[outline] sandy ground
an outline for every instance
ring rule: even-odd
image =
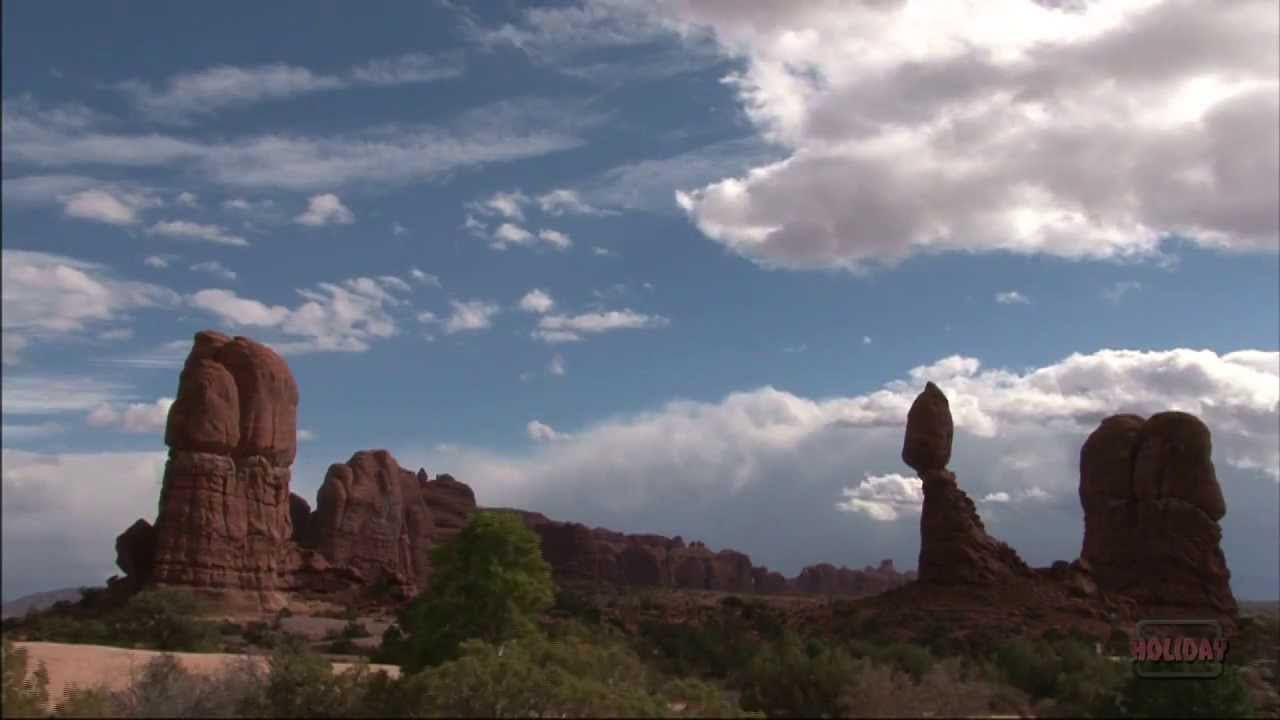
[[[48,672],[50,680],[49,694],[51,705],[60,701],[70,688],[88,688],[102,686],[114,691],[127,688],[135,671],[140,671],[147,662],[163,652],[100,646],[42,642],[14,642],[15,646],[27,649],[32,669],[43,661]],[[228,661],[242,657],[234,654],[208,653],[172,653],[182,665],[191,672],[205,674],[216,672]],[[371,670],[383,670],[393,677],[399,676],[399,668],[392,665],[370,665]],[[336,673],[350,668],[352,664],[335,662],[333,666]],[[257,656],[256,661],[265,662],[265,657]]]

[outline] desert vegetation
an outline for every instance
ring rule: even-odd
[[[409,603],[386,633],[374,660],[402,666],[398,678],[372,668],[363,659],[341,673],[301,638],[281,630],[286,612],[244,625],[202,618],[203,609],[191,596],[175,591],[145,591],[113,606],[89,592],[85,602],[33,615],[9,626],[4,643],[4,716],[9,717],[430,717],[629,716],[662,717],[837,717],[1033,715],[1044,717],[1219,717],[1251,714],[1250,654],[1274,652],[1274,620],[1251,618],[1237,654],[1221,679],[1159,683],[1134,678],[1128,664],[1097,654],[1092,637],[1056,634],[1038,638],[1011,637],[960,653],[884,639],[866,621],[831,633],[787,626],[785,614],[757,598],[728,595],[681,622],[661,620],[669,595],[616,593],[607,599],[555,585],[540,554],[537,536],[511,514],[482,512],[450,543],[435,549],[433,589]],[[195,674],[170,654],[159,655],[137,671],[126,689],[86,688],[51,702],[47,673],[9,638],[117,645],[168,651],[226,649],[250,643],[266,656],[232,661],[213,674]],[[330,631],[320,648],[333,653],[369,632],[361,621],[351,616],[341,629]]]

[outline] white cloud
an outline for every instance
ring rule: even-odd
[[[108,341],[114,341],[127,340],[133,338],[133,330],[130,328],[115,328],[98,333],[97,337],[101,340]]]
[[[283,354],[298,354],[312,352],[363,352],[369,349],[371,342],[395,336],[398,332],[397,320],[388,313],[388,309],[405,303],[387,291],[402,289],[398,286],[366,277],[347,279],[340,284],[320,283],[316,289],[297,290],[305,302],[294,308],[267,304],[253,299],[240,297],[233,291],[222,289],[207,289],[196,292],[189,299],[190,305],[206,311],[235,326],[274,329],[287,339],[265,342]]]
[[[459,332],[484,330],[491,327],[493,319],[500,311],[500,307],[497,303],[481,300],[459,301],[455,300],[450,302],[453,311],[449,318],[445,321],[444,330],[446,334],[453,334]]]
[[[526,230],[516,225],[509,223],[503,223],[495,230],[491,246],[495,249],[504,250],[510,245],[528,245],[533,243],[534,239],[533,235]]]
[[[4,206],[41,206],[54,204],[59,199],[96,186],[100,186],[104,183],[91,177],[75,175],[30,175],[5,178],[0,187]]]
[[[517,189],[511,192],[498,192],[482,203],[481,210],[495,212],[506,218],[521,221],[525,220],[522,206],[529,202],[529,198]]]
[[[173,238],[202,240],[213,243],[234,246],[244,247],[249,245],[248,241],[242,237],[231,233],[223,227],[216,225],[202,224],[186,221],[162,221],[154,224],[148,229],[149,233]]]
[[[576,191],[568,189],[557,189],[538,196],[537,201],[541,210],[545,213],[557,216],[564,214],[583,215],[603,215],[608,213],[583,201]]]
[[[105,189],[91,189],[77,192],[66,197],[63,203],[63,213],[69,217],[118,225],[131,225],[139,222],[139,211],[144,208],[157,206],[159,202],[143,194],[118,192]]]
[[[4,312],[0,316],[0,325],[3,329],[5,365],[18,362],[18,352],[35,340],[49,340],[74,336],[92,325],[124,319],[129,310],[174,305],[180,298],[171,290],[151,284],[117,280],[105,266],[63,256],[33,251],[4,249],[0,251],[3,268],[0,273]]]
[[[537,420],[532,420],[527,423],[526,429],[528,436],[533,440],[540,442],[551,442],[568,439],[570,436],[558,432],[550,426]]]
[[[1119,281],[1102,292],[1102,296],[1107,300],[1114,303],[1118,303],[1127,293],[1140,290],[1141,288],[1141,283],[1134,281]]]
[[[200,272],[208,273],[225,280],[234,281],[237,277],[237,273],[231,270],[217,261],[207,261],[194,264],[190,266],[190,270]]]
[[[345,83],[339,78],[315,74],[304,68],[277,63],[251,67],[217,66],[194,72],[181,73],[170,77],[162,90],[156,91],[146,84],[135,80],[121,83],[118,87],[128,95],[141,111],[157,119],[179,121],[191,115],[211,113],[228,107],[243,106],[267,100],[280,99],[307,93],[340,88]]]
[[[872,339],[870,336],[866,336],[864,335],[862,339],[862,344],[867,345],[872,344]]]
[[[162,397],[151,403],[132,403],[122,406],[105,403],[95,406],[86,417],[86,421],[90,426],[112,428],[127,433],[162,433],[166,424],[169,410],[174,398]]]
[[[149,267],[159,269],[164,269],[169,266],[170,258],[171,257],[159,255],[152,255],[144,258],[144,264]]]
[[[385,288],[389,290],[396,290],[402,292],[412,292],[412,287],[405,281],[399,277],[388,275],[382,275],[377,278],[377,282]]]
[[[351,79],[357,83],[378,86],[390,86],[429,82],[461,76],[463,69],[460,56],[435,56],[422,53],[408,53],[398,57],[373,60],[354,67],[351,72]]]
[[[303,213],[296,217],[294,221],[300,224],[316,227],[320,227],[331,224],[350,224],[354,222],[354,215],[350,209],[346,207],[334,193],[326,193],[310,197],[308,201],[308,207]]]
[[[559,354],[555,354],[548,363],[548,372],[553,375],[558,376],[564,376],[567,371],[563,356]]]
[[[416,317],[419,322],[429,324],[438,322],[438,318],[435,313],[428,311],[420,311]]]
[[[873,476],[869,474],[854,488],[844,488],[843,493],[846,499],[835,504],[838,510],[865,514],[875,521],[894,521],[904,514],[919,514],[923,503],[923,493],[922,482],[918,477],[908,477],[895,472],[880,476]]]
[[[191,208],[195,208],[199,207],[198,197],[196,194],[185,191],[179,194],[175,199],[175,203],[180,206]]]
[[[65,432],[65,427],[61,424],[49,422],[34,424],[3,424],[0,428],[0,434],[7,443],[18,443],[50,437]]]
[[[617,256],[617,253],[606,248],[599,246],[594,246],[592,250],[593,254],[597,256]]]
[[[299,428],[296,435],[298,442],[308,442],[315,439],[314,433],[310,430]]]
[[[559,250],[564,250],[570,247],[572,244],[570,237],[565,233],[551,229],[541,229],[538,235],[539,239]]]
[[[409,231],[405,227],[398,222],[393,222],[392,227],[392,234],[397,237],[407,235]]]
[[[618,330],[639,329],[653,329],[665,327],[671,322],[663,316],[646,315],[625,309],[620,311],[589,312],[571,316],[562,314],[544,315],[539,321],[538,328],[533,332],[533,337],[550,343],[579,341],[583,334],[595,334]]]
[[[535,288],[524,295],[520,300],[518,304],[519,309],[527,312],[539,314],[544,314],[551,311],[555,304],[553,298],[546,292],[540,289]]]
[[[1019,291],[1002,291],[995,294],[995,301],[1000,304],[1029,304],[1030,300]]]
[[[765,139],[788,149],[789,156],[678,194],[680,204],[707,237],[768,268],[850,268],[895,263],[915,254],[954,251],[1038,253],[1073,259],[1152,258],[1166,232],[1185,236],[1204,246],[1229,250],[1274,252],[1280,245],[1280,80],[1280,55],[1273,40],[1280,28],[1273,2],[1234,2],[1227,11],[1207,0],[1090,3],[1074,11],[1018,0],[1004,0],[978,5],[938,3],[780,3],[742,12],[737,5],[675,1],[663,5],[671,27],[711,31],[725,55],[743,60],[744,70],[728,77],[748,118]]]
[[[425,286],[442,287],[439,277],[433,274],[427,273],[415,267],[410,269],[410,276],[417,282]]]
[[[217,184],[246,188],[274,188],[298,191],[317,191],[369,183],[404,183],[433,177],[458,169],[538,156],[580,146],[579,130],[598,118],[575,108],[539,101],[503,101],[462,112],[441,126],[380,126],[327,136],[305,136],[280,133],[203,141],[160,134],[131,135],[98,131],[91,118],[67,120],[58,115],[76,114],[63,109],[50,111],[6,100],[2,110],[6,164],[60,167],[89,164],[128,167],[175,167],[190,170]]]
[[[128,396],[128,388],[119,384],[106,382],[89,377],[5,373],[2,378],[3,390],[0,400],[3,415],[50,415],[85,412],[105,403],[120,401]]]
[[[165,452],[119,452],[52,454],[35,453],[5,447],[2,451],[3,514],[2,537],[3,559],[3,582],[6,598],[56,587],[100,584],[120,571],[115,566],[114,542],[117,535],[140,517],[153,522],[166,456]]]
[[[1185,350],[1150,352],[1106,350],[1069,357],[1027,373],[985,368],[973,358],[944,358],[860,395],[811,399],[768,387],[733,393],[715,402],[678,401],[568,429],[573,437],[524,452],[501,453],[471,448],[394,450],[404,465],[446,468],[472,485],[484,505],[530,508],[556,518],[633,532],[699,534],[711,547],[733,547],[751,554],[754,561],[794,574],[804,564],[826,561],[858,565],[893,556],[901,567],[914,567],[919,538],[914,485],[900,458],[907,409],[928,378],[938,382],[948,396],[958,431],[952,464],[961,488],[974,500],[1004,491],[1012,503],[980,503],[979,510],[992,532],[1037,566],[1078,555],[1081,539],[1081,512],[1077,495],[1079,450],[1086,437],[1106,414],[1180,409],[1198,414],[1213,431],[1214,461],[1227,498],[1224,544],[1235,582],[1249,575],[1266,579],[1236,592],[1258,595],[1276,583],[1280,558],[1273,538],[1280,480],[1280,352],[1225,353]],[[760,533],[760,527],[786,527],[785,536]],[[835,502],[849,504],[856,512],[837,512]]]

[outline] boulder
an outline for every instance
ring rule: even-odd
[[[903,461],[918,472],[945,469],[951,456],[954,427],[947,398],[934,383],[928,382],[924,390],[916,399],[909,410],[902,454]]]
[[[145,585],[150,579],[154,561],[156,540],[154,527],[144,519],[139,519],[124,532],[117,537],[115,547],[117,555],[116,564],[136,586]]]

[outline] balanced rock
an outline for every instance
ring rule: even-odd
[[[944,468],[950,457],[954,428],[947,397],[930,381],[909,410],[902,457],[905,462],[916,470],[922,481],[924,499],[921,514],[921,547],[919,555],[918,575],[921,582],[944,584],[994,584],[1018,575],[1030,575],[1031,571],[1012,548],[988,535],[972,501],[957,485],[955,475]]]
[[[1230,573],[1220,546],[1222,533],[1218,522],[1227,511],[1211,458],[1212,447],[1209,429],[1195,416],[1180,412],[1163,412],[1144,420],[1131,414],[1106,418],[1084,443],[1080,458],[1080,496],[1085,518],[1085,532],[1079,565],[1088,569],[1101,591],[1127,596],[1148,612],[1161,608],[1235,615],[1238,607],[1229,587]]]
[[[945,469],[951,457],[954,427],[947,398],[934,383],[928,382],[924,390],[916,399],[909,410],[902,454],[903,461],[918,472]]]

